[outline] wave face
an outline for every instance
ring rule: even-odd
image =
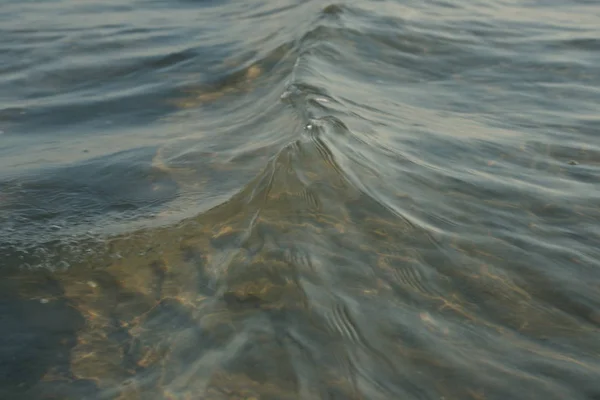
[[[544,399],[600,399],[600,118],[600,13],[595,2],[579,0],[442,1],[352,0],[330,4],[313,0],[243,1],[186,0],[8,1],[3,4],[0,19],[0,293],[0,397],[15,399]]]

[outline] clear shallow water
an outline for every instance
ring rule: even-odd
[[[600,398],[600,210],[600,150],[598,106],[600,98],[600,8],[591,1],[411,2],[359,0],[333,4],[310,2],[139,1],[127,3],[86,1],[4,2],[0,8],[0,201],[1,296],[0,397],[14,399],[596,399]]]

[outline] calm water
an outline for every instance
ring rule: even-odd
[[[313,0],[240,1],[190,0],[7,0],[0,5],[0,399],[15,400],[60,399],[178,400],[201,399],[473,399],[600,400],[600,6],[593,0],[352,0],[330,4]]]

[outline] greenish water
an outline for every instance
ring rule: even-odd
[[[591,1],[438,1],[354,0],[330,4],[316,1],[267,1],[134,0],[130,2],[57,0],[53,1],[8,1],[0,5],[0,346],[0,399],[135,399],[146,400],[205,399],[600,399],[600,116],[600,7]]]

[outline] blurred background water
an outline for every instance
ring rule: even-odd
[[[1,399],[579,399],[600,400],[600,7],[595,1],[511,0],[352,0],[331,3],[301,0],[251,0],[243,2],[206,0],[7,0],[0,5],[0,375]]]

